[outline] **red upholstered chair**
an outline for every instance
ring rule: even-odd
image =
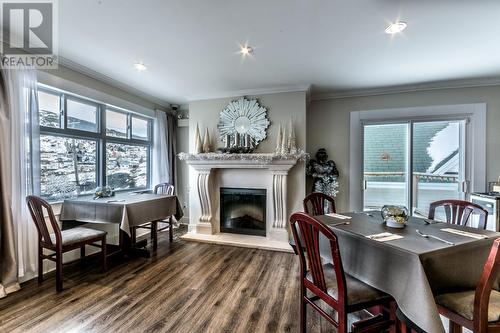
[[[336,213],[335,202],[332,197],[322,193],[318,192],[313,192],[306,196],[303,201],[304,212],[312,216],[320,215],[324,215],[326,213]]]
[[[390,296],[344,273],[336,235],[326,226],[315,218],[303,213],[295,213],[290,218],[291,229],[296,243],[299,250],[301,291],[300,325],[301,333],[306,332],[306,306],[310,305],[332,324],[336,327],[339,333],[348,333],[347,314],[376,306],[383,305],[388,307],[391,300]],[[380,314],[358,323],[353,324],[352,331],[358,333],[379,332],[392,326],[394,322]],[[329,240],[331,249],[332,263],[324,264],[321,261],[319,246],[319,237],[320,233]],[[331,316],[317,305],[316,300],[322,300],[337,313],[337,319]]]
[[[464,226],[466,226],[470,219],[470,217],[473,213],[479,215],[479,221],[478,228],[482,229],[486,229],[487,220],[488,212],[478,205],[467,201],[457,200],[440,200],[442,201],[437,201],[430,204],[429,213],[428,219],[435,219],[435,212],[438,207],[443,207],[445,214],[447,223]]]
[[[131,228],[132,243],[136,243],[136,229],[147,229],[151,231],[150,235],[154,250],[158,249],[157,248],[157,236],[158,232],[168,229],[169,231],[169,239],[171,243],[173,240],[173,231],[172,224],[173,226],[172,216],[166,220],[155,221]],[[166,183],[161,183],[156,185],[153,191],[156,194],[170,195],[174,195],[175,188],[172,184]],[[167,225],[166,227],[158,229],[158,222],[166,223]]]
[[[106,272],[106,232],[98,230],[82,227],[77,227],[61,231],[53,212],[51,205],[41,198],[34,196],[28,196],[26,199],[29,211],[38,231],[38,281],[40,284],[43,280],[43,259],[54,261],[56,264],[56,287],[57,291],[62,291],[63,287],[63,253],[80,248],[82,259],[85,255],[85,245],[88,245],[101,248],[102,266],[102,270]],[[44,216],[48,216],[53,233],[50,233]],[[47,256],[43,253],[43,248],[55,252]],[[99,242],[102,244],[95,244]]]
[[[436,296],[436,302],[438,305],[439,312],[450,320],[450,324],[449,333],[461,332],[463,326],[469,329],[476,333],[500,333],[500,291],[492,289],[499,276],[500,270],[500,237],[494,241],[491,251],[484,267],[482,275],[478,284],[475,290],[469,290],[453,293],[449,293]]]

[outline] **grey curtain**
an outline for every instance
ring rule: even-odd
[[[10,173],[10,136],[11,112],[10,101],[8,100],[7,81],[4,71],[0,67],[0,298],[4,297],[9,293],[19,289],[18,278],[18,271],[16,253],[15,234],[11,206],[11,192],[9,188],[11,174]]]
[[[156,114],[154,136],[153,163],[153,185],[160,183],[167,182],[175,185],[176,165],[176,140],[177,120],[174,114],[157,109]]]
[[[167,113],[167,136],[168,158],[168,171],[171,184],[176,185],[176,158],[177,152],[176,148],[177,124],[177,119],[175,115],[171,113]]]

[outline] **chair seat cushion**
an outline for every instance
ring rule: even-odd
[[[475,294],[474,290],[460,292],[443,294],[436,297],[436,303],[449,310],[469,320],[473,321],[474,302]],[[493,290],[491,291],[488,310],[488,322],[495,322],[500,320],[500,292]]]
[[[372,287],[353,277],[347,274],[346,275],[347,302],[349,306],[359,305],[359,304],[391,298],[389,295]],[[332,264],[325,264],[323,267],[326,283],[327,293],[334,298],[338,300],[338,286],[336,280],[334,268]],[[306,279],[313,283],[312,275],[309,271],[306,276]]]
[[[97,230],[89,228],[80,227],[73,228],[61,231],[62,241],[62,245],[69,245],[81,242],[99,238],[107,234],[105,231]],[[56,238],[55,240],[55,234],[50,234],[51,240],[55,245]]]

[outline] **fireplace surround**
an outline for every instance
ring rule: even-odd
[[[190,217],[188,231],[182,238],[187,240],[284,251],[290,252],[288,226],[288,187],[287,183],[289,170],[295,166],[299,160],[304,160],[307,155],[273,154],[221,154],[217,153],[197,154],[180,153],[179,158],[185,161],[191,167],[190,176]],[[261,189],[266,189],[265,230],[265,235],[252,235],[227,232],[224,225],[221,229],[220,212],[220,188]]]

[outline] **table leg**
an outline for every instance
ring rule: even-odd
[[[149,258],[151,253],[145,247],[147,244],[147,240],[142,240],[132,245],[132,240],[130,236],[122,230],[120,228],[120,247],[125,254],[131,256],[137,256]]]

